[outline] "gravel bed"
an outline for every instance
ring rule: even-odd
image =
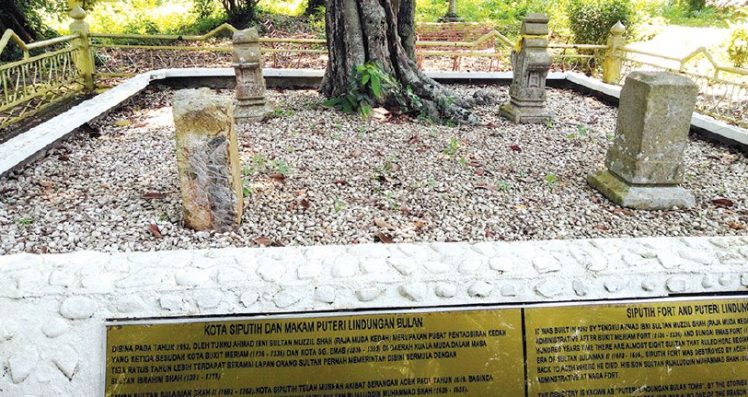
[[[248,193],[243,225],[236,233],[196,232],[183,228],[175,162],[171,106],[172,91],[153,88],[125,107],[99,121],[17,173],[0,179],[0,254],[23,252],[46,253],[81,250],[136,251],[239,246],[345,244],[384,242],[513,240],[615,237],[748,235],[748,159],[742,154],[693,138],[686,152],[687,174],[684,186],[695,193],[698,203],[693,210],[635,211],[615,207],[586,184],[586,175],[601,168],[615,126],[616,108],[570,91],[549,89],[548,105],[555,119],[553,125],[516,126],[498,117],[499,105],[475,108],[485,125],[450,127],[402,117],[365,119],[321,107],[322,99],[315,91],[268,92],[274,117],[258,125],[238,130]],[[469,95],[479,87],[455,86],[458,95]],[[507,100],[507,87],[490,87],[503,101]]]

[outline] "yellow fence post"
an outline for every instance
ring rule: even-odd
[[[69,4],[70,8],[69,15],[74,21],[70,25],[70,32],[79,36],[73,43],[78,49],[77,54],[75,58],[78,71],[83,81],[85,90],[92,92],[94,89],[94,83],[93,78],[95,67],[93,55],[91,48],[89,26],[85,21],[86,13],[81,6],[80,2],[76,0],[69,0]]]
[[[610,84],[615,84],[620,83],[623,60],[623,48],[626,45],[624,35],[626,27],[619,21],[611,28],[607,43],[608,47],[605,56],[603,64],[603,82]]]

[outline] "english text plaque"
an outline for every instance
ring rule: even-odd
[[[616,396],[652,396],[711,397],[748,395],[748,299],[716,299],[695,301],[672,300],[653,303],[635,303],[604,305],[553,307],[526,309],[525,314],[529,395],[539,397]]]

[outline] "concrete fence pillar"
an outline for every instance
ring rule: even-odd
[[[620,21],[611,28],[607,43],[608,48],[605,54],[603,65],[603,82],[610,84],[617,84],[621,81],[621,76],[623,60],[623,49],[626,44],[624,35],[626,31],[626,28]]]
[[[93,79],[95,68],[94,59],[91,47],[89,26],[85,20],[87,14],[78,0],[69,0],[69,15],[73,20],[69,27],[71,34],[77,34],[80,36],[73,43],[78,49],[75,59],[75,64],[81,77],[85,90],[91,92],[94,90],[94,79]]]

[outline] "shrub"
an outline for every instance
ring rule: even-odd
[[[732,33],[728,47],[728,55],[735,67],[744,67],[748,61],[748,23],[735,28]]]
[[[214,13],[215,9],[215,4],[214,0],[193,0],[193,6],[192,11],[196,14],[199,19],[208,18]]]
[[[568,3],[567,11],[570,27],[576,43],[601,44],[605,43],[611,27],[619,21],[627,26],[631,26],[634,22],[634,14],[632,5],[630,0],[572,0]]]
[[[706,6],[706,0],[681,0],[682,4],[689,10],[693,12],[694,11],[699,11],[705,8]]]

